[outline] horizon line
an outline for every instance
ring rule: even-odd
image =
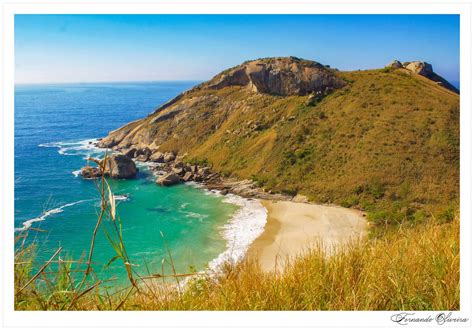
[[[178,79],[174,80],[170,79],[165,79],[163,80],[115,80],[109,81],[111,80],[97,81],[79,81],[73,82],[75,81],[53,82],[26,82],[14,83],[14,86],[29,85],[55,85],[76,84],[93,84],[110,83],[108,84],[115,83],[146,83],[169,82],[202,82],[207,80],[199,79]]]

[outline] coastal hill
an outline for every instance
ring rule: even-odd
[[[448,214],[459,198],[459,99],[458,90],[433,71],[432,66],[424,62],[393,62],[383,69],[346,72],[342,72],[316,62],[293,57],[283,58],[267,58],[249,61],[220,73],[213,78],[179,95],[157,109],[144,119],[132,122],[112,132],[99,142],[99,146],[112,148],[125,153],[132,148],[149,148],[153,151],[174,152],[190,163],[209,164],[214,171],[228,177],[251,179],[268,191],[307,196],[311,201],[336,204],[370,211],[371,220],[383,222],[407,219],[421,219],[431,213]]]

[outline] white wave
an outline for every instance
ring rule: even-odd
[[[61,142],[54,142],[41,144],[37,145],[40,147],[53,148],[58,148],[58,153],[62,155],[70,156],[79,155],[85,155],[85,158],[92,156],[94,154],[100,154],[104,152],[104,149],[96,147],[96,142],[98,142],[98,139],[87,139],[85,140],[64,142],[60,141]]]
[[[82,200],[75,202],[66,204],[56,208],[46,211],[40,216],[23,222],[23,227],[19,228],[15,228],[16,233],[17,232],[26,230],[31,227],[32,224],[36,222],[40,222],[45,220],[48,217],[55,214],[62,213],[64,208],[65,208],[81,203],[85,202],[90,200]]]
[[[76,170],[71,173],[76,177],[80,177],[79,176],[81,172],[81,170]]]
[[[130,199],[129,194],[120,194],[118,195],[114,195],[114,200],[119,201],[129,201]]]
[[[225,262],[235,263],[243,259],[248,249],[254,240],[263,233],[266,222],[267,215],[267,211],[259,201],[254,199],[248,199],[232,194],[227,194],[224,201],[228,203],[234,204],[240,207],[234,214],[232,218],[223,228],[222,234],[227,242],[225,251],[221,253],[218,257],[211,261],[208,266],[210,270],[219,272]]]
[[[186,218],[190,218],[197,219],[201,221],[209,217],[209,215],[206,215],[193,212],[189,211],[178,211],[183,214],[184,214]]]
[[[222,235],[226,241],[226,250],[208,264],[208,269],[215,272],[219,272],[223,264],[227,262],[234,263],[242,260],[253,241],[263,233],[267,217],[267,210],[258,200],[245,198],[230,193],[225,196],[224,202],[239,206],[239,208],[233,215],[229,222],[222,227]],[[184,184],[203,189],[205,194],[209,196],[222,196],[222,192],[218,190],[207,190],[203,184],[195,182],[187,182]]]

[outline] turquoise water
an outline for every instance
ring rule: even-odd
[[[86,156],[99,156],[101,151],[92,149],[86,140],[104,136],[110,131],[126,123],[144,116],[153,111],[157,106],[197,83],[194,82],[164,83],[92,84],[46,85],[17,86],[15,90],[15,228],[23,228],[25,222],[30,221],[32,228],[39,228],[45,231],[30,231],[29,237],[38,243],[38,264],[48,259],[59,246],[63,247],[62,258],[71,257],[77,260],[88,250],[99,210],[98,192],[93,182],[77,177],[76,171],[86,164]],[[203,269],[226,249],[226,241],[222,236],[222,228],[240,208],[218,194],[211,194],[195,186],[181,185],[167,188],[156,186],[153,175],[142,165],[138,178],[133,180],[109,180],[114,194],[128,194],[129,200],[118,202],[117,212],[122,220],[125,246],[135,270],[140,274],[161,273],[162,259],[169,260],[167,246],[171,253],[178,272],[187,272],[190,268]],[[107,278],[114,275],[119,276],[119,282],[125,280],[125,273],[119,260],[106,269],[102,268],[115,254],[102,231],[99,231],[94,256],[95,270]],[[165,272],[170,273],[169,263],[165,262]]]

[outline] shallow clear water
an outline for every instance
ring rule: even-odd
[[[85,84],[17,86],[15,90],[15,228],[22,228],[23,222],[40,217],[42,221],[32,222],[32,227],[46,230],[42,232],[31,231],[30,237],[35,238],[39,245],[38,261],[47,260],[59,246],[63,247],[62,257],[70,256],[77,259],[88,250],[98,211],[98,193],[93,181],[82,180],[73,173],[86,164],[85,158],[90,155],[97,155],[98,151],[79,141],[105,136],[107,132],[150,113],[159,105],[197,83],[193,82],[155,83]],[[123,223],[123,234],[128,254],[137,271],[142,274],[161,272],[162,258],[168,259],[167,246],[171,252],[178,272],[187,272],[191,266],[200,270],[227,248],[222,235],[222,228],[239,208],[219,195],[207,193],[203,190],[192,186],[182,185],[166,188],[157,186],[151,174],[143,166],[136,180],[109,180],[114,194],[129,194],[129,200],[118,202],[118,213]],[[95,268],[98,272],[115,254],[100,230],[94,256]],[[103,273],[107,276],[118,275],[121,281],[126,277],[120,262],[116,261]],[[165,262],[166,272],[170,272],[170,266]],[[165,243],[160,233],[164,234]]]

